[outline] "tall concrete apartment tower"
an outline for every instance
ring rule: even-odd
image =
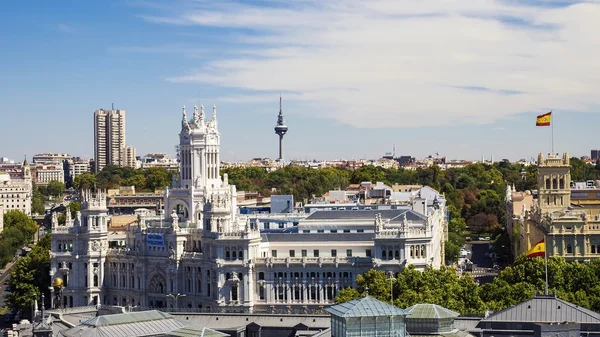
[[[282,100],[280,95],[280,108],[278,116],[277,124],[274,129],[275,133],[279,136],[279,156],[278,161],[282,162],[283,160],[283,138],[286,133],[287,133],[288,129],[288,128],[285,124],[284,115],[283,117],[282,108]]]
[[[110,165],[125,166],[127,161],[125,151],[126,146],[125,127],[125,110],[109,110],[99,109],[94,112],[94,166],[95,172],[100,172],[105,166]]]

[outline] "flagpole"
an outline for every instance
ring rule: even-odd
[[[551,120],[553,119],[551,115],[550,124],[551,122],[551,153],[554,154],[554,136],[553,129],[554,131],[553,125],[554,127],[554,122]],[[552,110],[549,112],[552,113]]]
[[[545,295],[548,295],[548,269],[547,250],[547,241],[546,243],[544,239],[544,248],[545,266]]]

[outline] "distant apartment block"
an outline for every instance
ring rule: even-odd
[[[36,184],[41,185],[45,185],[52,181],[65,182],[65,173],[63,163],[50,163],[42,164],[36,164],[34,168],[35,176],[34,180]]]
[[[156,167],[161,167],[170,170],[179,171],[179,162],[176,160],[171,158],[167,155],[162,153],[151,153],[143,157],[139,157],[137,161],[138,161],[138,166],[143,169],[147,168]]]
[[[0,202],[1,206],[0,219],[3,213],[10,210],[22,210],[26,215],[31,215],[32,179],[30,166],[26,160],[22,164],[18,164],[19,171],[18,175],[12,168],[10,172],[0,172]]]
[[[122,156],[123,154],[122,165],[122,166],[134,168],[136,168],[136,149],[128,145],[123,149]]]
[[[61,153],[44,153],[40,154],[35,154],[32,159],[34,164],[58,163],[61,163],[67,160],[73,159],[71,158],[73,157],[69,154]]]
[[[76,157],[65,162],[65,182],[69,183],[73,183],[76,177],[82,174],[90,172],[90,160]]]
[[[94,171],[99,172],[108,165],[126,166],[127,155],[125,130],[125,110],[109,110],[99,109],[94,112]]]
[[[600,150],[596,149],[592,149],[591,151],[590,158],[591,160],[596,161],[599,159],[600,159]]]

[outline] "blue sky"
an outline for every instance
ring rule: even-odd
[[[283,96],[284,113],[290,129],[284,140],[287,159],[376,158],[396,147],[396,154],[422,157],[438,152],[451,158],[479,159],[482,155],[515,160],[550,151],[550,128],[534,128],[535,115],[554,109],[555,152],[567,151],[576,156],[589,154],[589,149],[600,147],[595,133],[600,121],[597,96],[600,72],[600,3],[592,1],[412,1],[360,0],[240,1],[24,1],[1,2],[0,12],[0,156],[18,159],[41,152],[65,152],[89,158],[93,156],[92,116],[94,109],[115,107],[127,110],[127,143],[137,148],[138,155],[154,152],[173,153],[180,125],[181,106],[204,105],[208,110],[216,103],[222,140],[222,158],[228,161],[277,156],[277,137],[274,133],[280,91]]]

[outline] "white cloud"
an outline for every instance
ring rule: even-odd
[[[214,29],[238,29],[239,34],[234,38],[229,34],[223,43],[237,48],[237,54],[200,65],[200,70],[178,75],[168,79],[177,82],[198,82],[260,92],[256,95],[232,96],[231,101],[260,102],[264,96],[259,93],[284,91],[297,93],[294,98],[313,108],[315,116],[335,119],[357,127],[407,127],[445,125],[456,123],[487,123],[519,113],[553,110],[589,111],[596,102],[597,85],[600,81],[600,22],[600,5],[596,3],[574,3],[569,6],[550,6],[545,2],[526,2],[481,0],[477,1],[451,0],[428,1],[342,0],[294,2],[291,8],[284,3],[266,8],[230,3],[184,11],[175,16],[144,16],[150,22],[206,27]]]

